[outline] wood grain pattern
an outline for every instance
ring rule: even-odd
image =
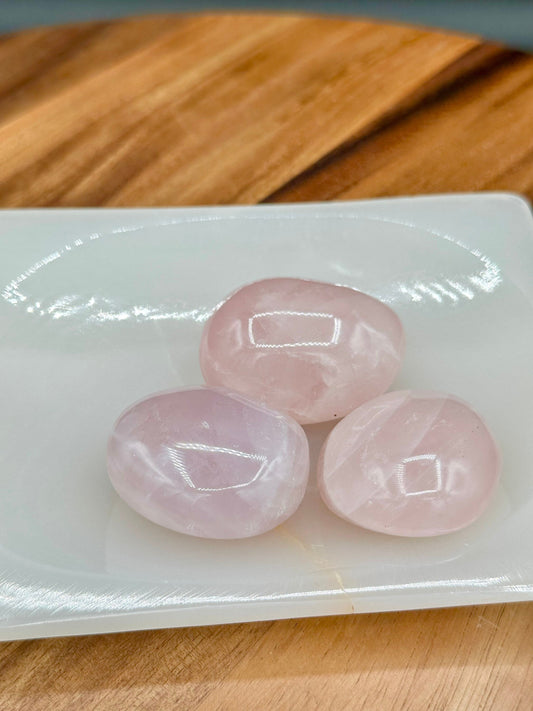
[[[464,190],[511,189],[533,195],[533,58],[470,38],[398,26],[311,17],[205,15],[149,18],[35,30],[0,39],[0,206],[165,205],[332,199]],[[372,709],[402,711],[530,711],[533,707],[533,604],[523,604],[319,619],[6,643],[0,645],[0,710],[141,709],[231,710],[236,709]]]
[[[531,711],[533,688],[533,606],[526,604],[312,619],[7,643],[0,645],[0,698],[2,710],[55,711],[118,709],[205,711],[266,708],[299,711],[321,709],[378,709],[386,711],[486,711]]]

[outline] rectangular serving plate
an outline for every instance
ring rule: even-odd
[[[0,640],[359,612],[383,611],[533,599],[533,222],[527,202],[511,194],[477,194],[302,205],[165,209],[113,209],[5,210],[0,212],[0,367],[1,379],[0,446]],[[407,340],[406,359],[394,388],[422,388],[454,393],[469,401],[486,418],[503,450],[503,479],[489,510],[474,524],[461,532],[430,539],[402,539],[359,529],[333,516],[319,500],[313,475],[301,509],[286,523],[266,535],[241,541],[208,541],[180,535],[146,521],[120,501],[107,481],[105,443],[115,418],[128,404],[153,392],[202,382],[197,353],[202,326],[215,306],[232,290],[256,279],[276,276],[304,277],[353,286],[388,302],[403,319]],[[313,459],[331,425],[308,426]]]

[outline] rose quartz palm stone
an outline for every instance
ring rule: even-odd
[[[120,416],[111,435],[108,448],[108,470],[111,481],[118,494],[130,507],[153,522],[180,532],[196,536],[221,539],[244,538],[268,531],[284,521],[297,509],[303,497],[308,479],[309,463],[308,444],[303,430],[296,422],[241,395],[218,389],[197,387],[154,395],[133,405]]]
[[[486,507],[499,478],[500,466],[499,451],[485,423],[469,406],[455,397],[423,392],[404,391],[389,393],[364,404],[349,415],[332,430],[322,450],[318,473],[319,488],[324,502],[334,513],[356,525],[379,532],[402,536],[433,536],[461,529],[477,519]]]
[[[382,393],[390,386],[400,367],[404,344],[403,329],[398,316],[387,306],[374,298],[351,288],[294,278],[276,278],[255,282],[236,291],[215,312],[204,328],[200,352],[201,367],[207,383],[237,390],[291,416],[303,425],[342,417],[362,403]]]

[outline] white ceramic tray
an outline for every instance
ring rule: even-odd
[[[508,194],[484,194],[307,205],[183,209],[27,210],[0,212],[0,613],[0,639],[6,639],[305,616],[533,599],[533,223],[527,202]],[[462,532],[431,539],[402,539],[360,530],[335,517],[320,503],[313,480],[301,509],[285,525],[258,538],[226,542],[190,538],[156,526],[128,509],[113,492],[105,470],[105,444],[112,423],[126,405],[152,392],[202,382],[197,356],[201,327],[213,308],[226,294],[245,282],[272,276],[306,277],[355,286],[389,303],[402,317],[408,338],[405,365],[395,386],[437,389],[459,394],[483,414],[503,447],[503,481],[489,510],[478,522]],[[327,432],[327,426],[308,427],[314,453]]]

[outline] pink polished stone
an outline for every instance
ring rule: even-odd
[[[296,422],[241,395],[218,389],[199,387],[154,395],[132,406],[121,415],[116,424],[108,445],[108,471],[113,486],[125,502],[140,514],[160,525],[194,536],[224,539],[249,537],[268,531],[284,521],[297,509],[303,497],[308,479],[309,461],[308,444],[303,430]]]
[[[302,424],[319,422],[342,417],[362,403],[382,393],[390,386],[400,367],[404,346],[403,330],[399,318],[389,307],[374,298],[350,288],[319,282],[288,278],[278,278],[259,281],[239,289],[224,302],[207,323],[203,334],[200,352],[201,367],[207,384],[224,386],[246,394],[288,414]]]
[[[477,519],[486,507],[499,478],[500,466],[499,451],[485,423],[468,405],[455,397],[423,392],[390,392],[363,405],[350,414],[332,430],[322,450],[318,471],[319,488],[324,502],[333,512],[352,523],[375,531],[402,536],[433,536],[461,529]]]

